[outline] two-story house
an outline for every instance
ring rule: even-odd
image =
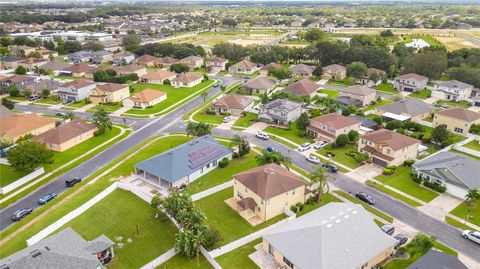
[[[358,100],[358,107],[363,107],[368,105],[376,99],[376,90],[362,85],[356,85],[343,88],[339,91],[339,97],[335,100],[346,105],[350,105],[349,101],[354,100]]]
[[[448,130],[457,134],[466,136],[470,129],[473,124],[480,124],[480,114],[476,112],[468,110],[464,108],[458,107],[454,107],[445,110],[436,112],[433,119],[432,126],[436,127],[442,124],[446,125]]]
[[[261,120],[275,124],[281,125],[288,126],[290,122],[292,122],[299,118],[301,113],[301,105],[297,103],[284,99],[276,99],[265,104],[260,104],[259,119]]]
[[[94,90],[96,86],[95,82],[83,79],[78,79],[64,84],[60,87],[58,93],[57,92],[58,97],[64,101],[71,102],[75,102],[83,100],[89,98],[90,94]]]
[[[97,84],[96,88],[91,91],[90,96],[90,101],[95,104],[101,104],[119,102],[128,97],[130,94],[128,85],[124,84],[110,83],[106,83],[102,84]]]
[[[189,56],[180,60],[179,63],[187,65],[190,69],[191,70],[202,67],[204,63],[204,59],[202,57],[196,56]]]
[[[434,89],[432,92],[432,96],[440,99],[445,100],[456,102],[461,101],[467,101],[470,97],[473,89],[472,85],[455,80],[451,80],[449,81],[440,81],[434,85]]]
[[[113,65],[122,65],[129,64],[133,62],[135,58],[135,54],[131,53],[132,52],[124,51],[126,52],[122,52],[114,54],[113,53],[112,60]]]
[[[394,83],[394,88],[401,91],[412,92],[416,92],[422,90],[426,88],[428,82],[428,78],[414,73],[409,73],[396,77]]]
[[[318,140],[322,140],[331,141],[335,140],[339,135],[343,134],[347,134],[353,130],[359,130],[361,125],[360,121],[354,118],[348,117],[339,114],[333,113],[322,115],[311,119],[306,131],[313,137]]]
[[[300,64],[296,65],[292,65],[289,69],[291,72],[291,76],[295,78],[308,78],[312,76],[315,69],[315,68],[316,67],[303,64]]]
[[[411,137],[386,129],[381,129],[362,135],[358,143],[358,151],[368,154],[368,161],[384,167],[392,165],[400,166],[406,160],[411,160],[416,159],[420,142],[420,141]]]
[[[220,57],[214,56],[206,61],[205,66],[208,72],[215,73],[226,70],[226,65],[228,62],[228,60]]]
[[[1,87],[4,91],[6,90],[13,85],[18,89],[21,90],[36,82],[36,77],[34,77],[26,75],[15,75],[11,76],[0,79],[0,89]]]
[[[323,73],[322,76],[323,77],[327,79],[335,79],[333,80],[343,79],[347,77],[347,72],[346,67],[336,64],[332,64],[322,68]]]

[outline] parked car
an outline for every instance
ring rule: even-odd
[[[397,235],[393,237],[398,241],[395,246],[395,248],[396,248],[404,244],[408,241],[408,237],[402,234],[397,234]]]
[[[382,226],[381,229],[383,232],[389,235],[392,235],[395,231],[395,229],[393,225],[390,224],[386,224]]]
[[[269,152],[276,152],[279,150],[277,150],[273,147],[272,146],[268,146],[267,148],[266,146],[266,150]]]
[[[35,96],[31,96],[29,99],[30,101],[34,101],[41,98],[39,97],[41,96],[33,95]]]
[[[67,114],[63,112],[62,112],[58,112],[54,115],[63,117]]]
[[[299,151],[302,152],[311,148],[311,144],[307,142],[303,144],[298,148]]]
[[[327,168],[330,172],[334,173],[338,172],[338,167],[335,165],[330,163],[326,163],[321,166]]]
[[[319,161],[318,157],[310,155],[311,156],[307,156],[306,159],[308,161],[316,164],[320,164],[320,159]]]
[[[29,208],[23,208],[25,209],[21,209],[14,212],[11,218],[12,218],[13,221],[19,221],[25,217],[33,212],[33,209]]]
[[[463,237],[472,241],[478,244],[480,244],[480,232],[477,231],[465,230],[462,233],[462,235]]]
[[[217,84],[213,84],[215,85],[212,87],[217,88],[221,85]]]
[[[223,118],[223,122],[226,123],[230,122],[231,118],[227,116],[228,117],[225,117]]]
[[[269,137],[268,133],[262,132],[263,131],[258,131],[256,135],[256,137],[264,140],[268,140],[269,138]]]
[[[51,194],[47,194],[39,198],[38,203],[38,204],[43,205],[47,203],[57,197],[57,194],[55,193],[49,193]]]
[[[76,178],[68,179],[66,180],[65,183],[67,187],[72,187],[78,183],[82,182],[80,181],[82,180],[78,177],[74,177]]]
[[[320,141],[316,143],[315,143],[313,147],[314,147],[314,149],[318,150],[323,148],[324,147],[328,144],[326,141]]]
[[[364,192],[359,192],[354,196],[360,200],[370,205],[374,205],[375,203],[375,201],[371,195]]]

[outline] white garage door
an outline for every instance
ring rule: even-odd
[[[467,190],[458,186],[452,184],[446,183],[447,190],[446,192],[450,193],[450,194],[455,196],[461,199],[464,199],[466,194],[467,194]]]

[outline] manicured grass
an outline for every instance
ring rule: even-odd
[[[339,190],[335,190],[334,192],[355,204],[361,204],[366,210],[375,215],[391,223],[393,222],[394,218],[371,206],[348,194],[344,192]]]
[[[461,230],[475,230],[474,228],[467,225],[463,222],[460,222],[448,216],[445,216],[445,222]]]
[[[26,97],[22,96],[18,96],[14,97],[13,96],[10,96],[6,97],[6,98],[13,101],[23,102],[24,101],[28,101]]]
[[[314,204],[304,204],[304,207],[302,211],[296,213],[297,217],[299,217],[308,213],[318,208],[331,202],[342,202],[341,200],[331,194],[327,193],[321,195],[321,199],[318,203]]]
[[[158,113],[167,108],[177,103],[182,101],[186,101],[187,97],[205,88],[207,89],[214,84],[214,81],[208,80],[190,88],[181,87],[177,88],[167,85],[163,85],[143,83],[132,84],[135,93],[148,88],[156,90],[161,91],[167,94],[167,99],[157,104],[150,108],[143,109],[131,109],[126,112],[128,114],[137,114],[141,115]]]
[[[217,168],[197,179],[191,183],[187,186],[187,190],[192,194],[200,192],[233,179],[233,175],[247,170],[258,166],[255,160],[256,154],[252,151],[246,155],[241,158],[230,160],[226,168]]]
[[[122,236],[124,239],[120,242],[124,243],[124,248],[114,248],[115,256],[108,268],[138,268],[154,259],[173,247],[175,235],[178,231],[175,225],[170,221],[166,215],[160,214],[159,218],[155,218],[156,211],[147,203],[132,193],[127,191],[118,189],[113,192],[82,214],[66,224],[61,229],[70,227],[87,240],[92,240],[103,234],[115,242],[115,237]],[[133,243],[128,243],[126,239],[132,239]]]
[[[35,101],[34,103],[47,104],[51,105],[55,105],[61,103],[62,101],[61,99],[54,97],[50,97],[48,98],[42,98]]]
[[[471,148],[469,149],[475,150],[480,152],[480,144],[478,140],[474,140],[470,142],[463,145],[462,147]]]
[[[409,95],[409,97],[412,97],[424,100],[425,99],[429,98],[431,95],[431,90],[425,89],[422,90],[417,92],[415,92]]]
[[[396,171],[394,175],[386,176],[388,175],[381,175],[376,177],[377,180],[381,182],[397,189],[412,196],[421,200],[428,203],[439,195],[435,192],[425,188],[416,183],[412,180],[410,175],[411,171],[411,167],[399,166]]]
[[[223,201],[233,197],[233,187],[231,187],[211,195],[195,202],[197,207],[204,213],[207,219],[206,224],[213,228],[218,230],[221,236],[222,240],[217,243],[217,247],[231,242],[268,226],[285,218],[285,215],[280,215],[256,226],[252,226],[227,204]]]
[[[270,136],[270,139],[276,141],[285,145],[293,149],[297,149],[299,147],[295,145],[276,136]]]
[[[478,157],[474,155],[469,154],[464,152],[453,149],[452,149],[448,151],[459,154],[462,154],[474,159],[479,160],[480,160],[480,157]]]
[[[402,269],[406,268],[417,260],[423,256],[423,253],[417,249],[410,243],[405,246],[407,252],[409,256],[408,259],[394,259],[382,266],[383,269]]]
[[[74,102],[67,105],[69,107],[77,108],[81,108],[87,105],[87,102],[83,101],[78,101],[80,102]]]
[[[82,78],[80,77],[71,76],[65,75],[58,75],[53,77],[59,79],[64,80],[77,80]]]
[[[64,106],[60,108],[63,110],[75,110],[78,108],[66,106]]]
[[[258,119],[258,114],[253,113],[249,112],[245,112],[245,116],[241,116],[233,125],[233,126],[242,127],[249,127],[252,125],[252,121]]]
[[[327,95],[328,97],[333,99],[339,96],[339,92],[338,90],[330,89],[322,89],[317,92],[319,92]]]
[[[453,102],[451,101],[443,101],[443,103],[444,103],[449,107],[458,107],[469,108],[470,106],[468,102],[466,101]]]
[[[224,254],[216,258],[216,261],[225,269],[257,269],[259,268],[248,256],[256,251],[255,246],[262,243],[262,239],[259,238],[238,248],[234,250]]]
[[[335,85],[335,84],[339,85],[350,86],[355,85],[355,80],[353,78],[347,77],[347,78],[339,80],[331,80],[327,81],[327,84],[330,84]]]
[[[106,111],[107,113],[111,113],[121,108],[123,106],[119,105],[121,104],[113,105],[101,104],[103,105],[98,105],[86,111],[90,113],[95,113],[98,109],[99,107],[103,107]]]
[[[370,180],[367,180],[365,183],[369,186],[387,194],[404,202],[411,205],[411,206],[416,207],[423,205],[419,203],[396,192],[385,187]]]
[[[206,123],[215,124],[220,124],[223,122],[223,118],[226,116],[218,115],[216,115],[206,114],[203,110],[193,115],[193,119],[197,121]]]
[[[478,226],[480,226],[480,200],[476,200],[470,207],[466,202],[463,202],[458,206],[450,212],[452,214],[462,219],[466,218],[467,214],[467,212],[469,216],[469,217],[468,221]],[[471,210],[469,214],[468,210]]]
[[[204,256],[200,253],[198,260],[196,257],[192,259],[188,259],[180,255],[175,255],[174,257],[157,267],[157,269],[197,269],[195,268],[202,269],[206,269],[213,268],[213,266],[208,262]]]
[[[362,111],[366,111],[375,109],[377,107],[392,103],[392,101],[385,99],[381,98],[383,99],[379,102],[375,101],[375,104],[371,104],[363,108]]]
[[[376,86],[375,87],[376,90],[379,91],[388,93],[393,94],[395,94],[399,92],[399,91],[394,88],[392,84],[388,83],[383,83]]]
[[[443,244],[437,241],[434,244],[434,248],[445,253],[456,257],[458,256],[458,252]]]
[[[437,46],[444,46],[441,42],[434,38],[434,37],[426,35],[407,35],[403,37],[403,39],[402,43],[407,44],[405,43],[409,43],[413,41],[413,39],[421,39],[428,43],[429,45],[434,47]]]
[[[351,144],[349,144],[341,148],[335,148],[331,149],[327,145],[328,149],[324,148],[318,151],[320,154],[327,157],[327,152],[330,151],[332,152],[336,155],[331,159],[353,169],[359,167],[360,165],[354,158],[346,155],[347,152],[352,151],[357,151],[357,147]]]
[[[273,127],[269,127],[263,130],[263,131],[276,135],[280,136],[298,144],[302,144],[306,142],[309,142],[309,140],[302,137],[298,135],[298,130],[295,123],[293,123],[290,129],[285,129]]]
[[[17,171],[14,167],[8,165],[0,164],[0,187],[3,187],[8,185],[14,182],[24,176],[30,173],[28,172],[21,172]]]

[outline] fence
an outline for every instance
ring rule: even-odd
[[[153,260],[147,264],[139,268],[142,269],[153,269],[159,266],[163,263],[167,261],[176,255],[176,252],[174,248],[172,248],[160,256]]]
[[[0,189],[0,194],[6,194],[11,191],[31,181],[37,177],[45,173],[45,171],[43,167],[40,168],[25,176],[15,181],[8,185],[1,188]]]
[[[202,245],[200,248],[200,251],[202,254],[212,266],[216,269],[222,269],[222,267],[218,263]]]

